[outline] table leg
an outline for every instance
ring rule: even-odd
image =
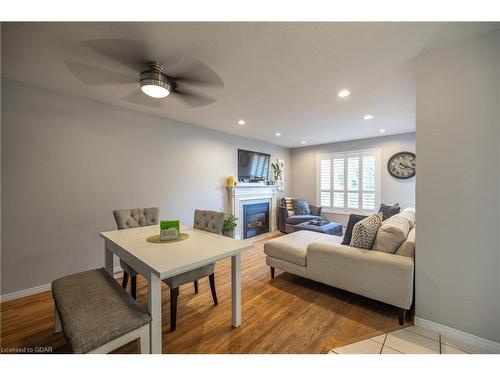
[[[240,272],[241,254],[238,254],[231,257],[231,273],[232,309],[232,323],[233,327],[238,327],[241,323],[241,277]]]
[[[150,346],[151,354],[162,354],[162,327],[161,304],[161,281],[159,277],[151,273],[148,278],[148,307],[152,320],[150,327]]]
[[[112,251],[107,248],[107,245],[105,241],[105,248],[104,252],[105,260],[105,268],[108,273],[113,276],[113,255]]]

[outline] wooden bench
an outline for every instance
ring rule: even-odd
[[[52,283],[52,293],[55,304],[55,332],[63,332],[74,353],[107,353],[126,344],[131,341],[139,339],[140,353],[150,353],[149,333],[151,317],[133,298],[122,289],[114,279],[104,268],[100,268],[63,277],[56,280]]]

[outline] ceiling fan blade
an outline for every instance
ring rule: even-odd
[[[78,79],[84,83],[91,86],[115,84],[138,83],[138,78],[133,76],[102,68],[81,63],[74,62],[65,60],[65,64],[69,72],[73,74]]]
[[[180,90],[176,88],[172,93],[178,98],[185,102],[189,106],[194,108],[209,105],[217,101],[218,100],[212,98],[203,96],[184,90]]]
[[[185,62],[183,67],[178,67],[174,66],[171,70],[167,64],[166,71],[167,75],[172,77],[179,85],[183,83],[188,84],[209,85],[212,86],[224,87],[224,83],[219,75],[207,65],[198,59],[191,59],[187,62]]]
[[[126,101],[137,105],[152,107],[155,108],[162,108],[164,105],[164,100],[167,98],[158,98],[160,99],[150,97],[144,94],[139,90],[136,90],[122,99]]]
[[[136,71],[139,71],[145,67],[145,63],[152,58],[150,51],[146,43],[138,40],[116,39],[96,39],[79,42],[81,45],[90,49],[102,55],[110,58]]]

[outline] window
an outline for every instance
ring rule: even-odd
[[[324,207],[325,212],[373,212],[378,207],[380,192],[380,167],[379,163],[380,157],[380,150],[377,149],[327,154],[321,154],[317,156],[318,168],[318,204]]]

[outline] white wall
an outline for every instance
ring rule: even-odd
[[[179,218],[184,224],[191,225],[194,208],[224,209],[226,191],[224,187],[226,175],[237,175],[237,148],[242,148],[265,152],[285,160],[289,167],[290,153],[287,149],[256,141],[118,108],[81,98],[73,97],[14,81],[2,80],[2,192],[2,288],[1,295],[49,283],[59,276],[103,265],[103,243],[97,232],[116,228],[111,210],[118,208],[160,206],[162,218]]]
[[[417,112],[416,117],[418,168],[417,201],[416,301],[416,316],[429,320],[500,343],[500,153],[500,31],[419,57],[417,61]]]
[[[407,180],[400,180],[393,177],[389,174],[386,167],[388,160],[394,153],[402,151],[415,151],[415,134],[411,133],[398,135],[381,137],[335,143],[292,149],[292,165],[291,184],[292,188],[291,195],[294,197],[306,199],[311,202],[316,202],[316,155],[320,153],[327,153],[377,148],[381,148],[381,201],[387,203],[393,203],[397,202],[403,207],[415,207],[415,177]],[[342,214],[325,214],[329,219],[346,225],[348,220],[348,215]]]

